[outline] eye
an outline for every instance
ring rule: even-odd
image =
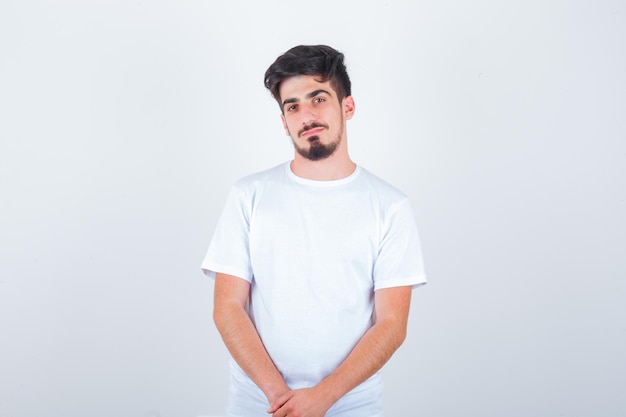
[[[296,110],[297,109],[297,105],[293,104],[289,105],[285,108],[286,113],[287,112],[292,112]]]
[[[313,101],[315,102],[313,103],[321,103],[327,100],[324,99],[326,98],[320,97],[315,97]]]

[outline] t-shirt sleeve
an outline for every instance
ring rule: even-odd
[[[374,290],[399,286],[410,286],[414,288],[423,285],[427,282],[424,270],[420,241],[413,211],[407,198],[392,208],[384,221],[381,240],[378,255],[375,261],[373,273],[374,283]]]
[[[249,243],[250,210],[246,203],[243,191],[233,186],[230,191],[225,206],[219,219],[212,239],[205,257],[201,265],[201,269],[208,276],[214,279],[217,272],[235,276],[251,282],[252,278],[252,270],[250,262]]]

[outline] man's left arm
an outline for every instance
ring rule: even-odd
[[[323,417],[328,409],[345,394],[366,380],[381,368],[391,357],[405,339],[412,290],[411,286],[403,286],[382,289],[375,291],[375,323],[364,335],[341,365],[317,385],[310,388],[289,391],[272,403],[268,413],[273,413],[273,417],[283,417],[294,413],[302,417]]]

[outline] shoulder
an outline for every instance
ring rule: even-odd
[[[388,205],[395,205],[407,200],[409,199],[406,194],[380,177],[361,167],[360,179],[362,184],[371,192],[374,197],[382,203]]]
[[[288,162],[285,162],[271,168],[245,176],[239,179],[234,183],[232,188],[237,191],[244,194],[253,194],[257,191],[267,186],[283,180]]]

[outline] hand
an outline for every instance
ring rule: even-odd
[[[326,398],[314,388],[308,388],[295,390],[291,390],[279,397],[273,402],[267,412],[273,415],[271,417],[324,417],[326,412],[332,404],[328,404],[328,398]]]

